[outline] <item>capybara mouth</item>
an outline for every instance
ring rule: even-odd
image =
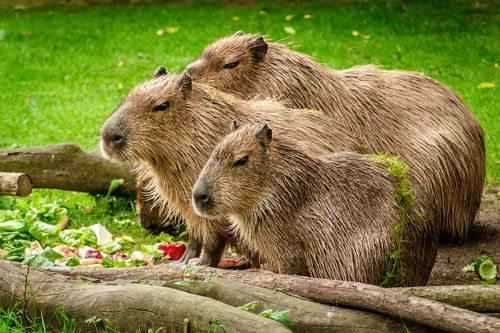
[[[220,214],[216,211],[216,206],[214,202],[212,201],[208,202],[210,203],[201,204],[197,202],[197,201],[193,199],[192,204],[194,210],[197,215],[206,219],[212,220],[215,219],[220,218]]]
[[[101,139],[100,144],[100,150],[103,157],[110,160],[113,160],[121,162],[125,162],[129,159],[126,157],[125,150],[125,144],[118,148],[119,147],[114,147],[106,142],[104,141],[106,140]]]

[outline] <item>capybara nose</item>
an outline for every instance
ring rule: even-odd
[[[208,194],[204,193],[195,193],[194,196],[194,198],[197,204],[201,206],[203,206],[207,204],[210,200],[210,198]]]
[[[201,179],[196,185],[193,191],[193,202],[196,208],[203,210],[210,208],[213,202],[212,197],[211,197],[208,185],[204,179]]]
[[[117,133],[112,133],[105,131],[103,138],[106,145],[107,146],[112,149],[119,149],[124,147],[126,143],[126,139],[124,135]]]

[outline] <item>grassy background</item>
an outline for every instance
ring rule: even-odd
[[[165,64],[170,70],[178,71],[196,57],[205,46],[216,38],[241,30],[248,32],[261,32],[275,39],[292,42],[298,50],[311,54],[320,61],[336,68],[343,68],[359,64],[374,63],[384,67],[421,71],[447,84],[461,95],[477,116],[486,132],[488,145],[488,173],[490,182],[498,182],[500,178],[500,124],[498,110],[500,103],[500,13],[490,8],[480,9],[466,3],[452,6],[443,0],[440,5],[412,4],[406,7],[368,4],[330,7],[315,5],[297,5],[287,8],[257,6],[249,7],[206,5],[195,7],[176,5],[165,6],[60,8],[22,11],[3,11],[0,15],[0,147],[35,145],[63,142],[76,142],[87,148],[96,146],[100,125],[132,86],[147,78],[158,64]],[[159,36],[156,31],[168,27],[179,28],[176,33]],[[494,82],[498,87],[491,89],[478,89],[481,82]],[[297,33],[291,36],[283,29],[288,26],[293,27]],[[286,20],[287,15],[294,15],[290,21]],[[311,19],[304,19],[305,14],[311,15]]]

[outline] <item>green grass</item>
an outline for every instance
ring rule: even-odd
[[[498,182],[500,178],[500,125],[497,108],[500,102],[500,13],[476,9],[466,4],[448,5],[445,0],[440,5],[412,4],[403,11],[399,6],[371,5],[328,7],[313,5],[294,6],[290,8],[267,8],[261,13],[262,7],[227,7],[206,5],[198,7],[174,6],[61,8],[21,11],[3,11],[0,15],[0,30],[4,31],[0,47],[0,134],[0,147],[35,145],[63,142],[75,142],[92,149],[96,144],[101,124],[132,86],[147,78],[158,64],[165,64],[170,70],[178,71],[196,57],[210,41],[238,30],[264,33],[273,39],[291,41],[298,50],[311,54],[320,61],[339,69],[359,64],[374,63],[384,67],[421,71],[447,84],[461,95],[477,116],[486,132],[488,145],[488,174],[490,182]],[[167,26],[178,27],[178,33],[157,36],[156,31]],[[481,82],[493,82],[498,86],[493,89],[478,89]],[[294,27],[296,35],[288,35],[284,30],[285,25]],[[284,20],[287,15],[295,15],[291,21]],[[304,14],[313,15],[309,21],[303,18]],[[358,31],[360,36],[353,36],[352,31]]]
[[[421,0],[404,8],[398,5],[368,4],[331,7],[307,4],[285,8],[279,5],[234,6],[228,7],[207,4],[197,7],[178,5],[163,6],[55,8],[21,11],[0,11],[0,148],[19,146],[33,146],[64,142],[76,143],[93,150],[98,140],[100,126],[132,86],[149,77],[157,65],[164,64],[172,71],[178,71],[198,56],[206,45],[217,38],[241,30],[248,32],[261,32],[274,39],[292,43],[296,49],[312,55],[320,61],[335,68],[345,68],[355,65],[371,63],[388,68],[413,70],[423,72],[448,85],[464,98],[483,126],[487,139],[488,161],[488,180],[490,184],[500,182],[500,119],[498,109],[500,102],[500,13],[488,9],[476,8],[467,1],[455,2],[442,1],[436,6]],[[141,241],[151,241],[137,224],[121,225],[116,220],[133,219],[134,212],[127,201],[111,203],[87,195],[49,191],[37,191],[32,200],[62,201],[69,207],[72,226],[104,223],[114,233],[129,233]],[[176,33],[159,36],[156,31],[168,27],[179,27]],[[497,84],[494,89],[478,89],[482,81]],[[288,26],[294,27],[296,34],[290,35],[283,29]],[[4,322],[5,314],[0,314],[0,329]],[[31,332],[44,332],[39,329],[25,329]],[[287,15],[293,15],[292,20],[285,20]],[[305,14],[311,15],[311,19],[304,19]]]
[[[22,333],[26,332],[35,333],[44,333],[55,332],[53,328],[48,327],[44,317],[41,315],[34,317],[25,317],[20,309],[12,310],[4,310],[0,309],[0,333]],[[61,312],[56,316],[57,328],[57,332],[62,333],[76,333],[77,331],[73,320]]]
[[[24,315],[22,309],[18,309],[4,310],[0,309],[0,333],[83,333],[77,326],[74,320],[62,311],[57,311],[49,323],[43,315],[39,314],[35,316],[29,315]],[[86,321],[89,329],[84,332],[118,333],[119,332],[101,322],[91,319]],[[135,333],[159,333],[164,330],[159,329],[157,330],[149,329],[147,330],[139,330]]]

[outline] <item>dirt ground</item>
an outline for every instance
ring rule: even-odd
[[[459,245],[444,245],[440,248],[436,262],[428,285],[476,284],[480,282],[475,273],[463,273],[462,268],[481,255],[487,255],[493,258],[498,265],[500,265],[500,186],[487,191],[484,196],[482,201],[480,213],[474,226],[471,231],[469,239],[465,244]]]

